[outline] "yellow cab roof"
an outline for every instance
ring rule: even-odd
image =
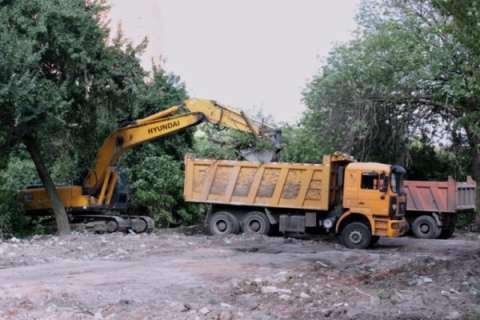
[[[381,163],[369,162],[354,162],[349,164],[348,164],[347,168],[350,170],[358,170],[366,172],[367,171],[381,172],[390,173],[391,169],[391,165]]]

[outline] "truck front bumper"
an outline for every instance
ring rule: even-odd
[[[405,219],[401,219],[403,220],[390,220],[389,223],[389,227],[387,232],[387,236],[390,237],[399,237],[407,233],[409,229],[409,225]]]

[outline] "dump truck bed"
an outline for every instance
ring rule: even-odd
[[[449,177],[448,181],[405,181],[404,188],[407,195],[407,211],[418,211],[444,213],[453,213],[457,211],[475,209],[476,201],[476,182],[469,176],[466,182],[456,182],[453,178]]]
[[[324,164],[263,163],[243,161],[237,161],[202,159],[194,159],[186,156],[185,163],[185,175],[184,194],[185,200],[191,202],[251,206],[323,210],[328,210],[334,195],[335,189],[330,187],[331,181],[336,181],[328,160],[324,160]]]

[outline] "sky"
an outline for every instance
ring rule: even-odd
[[[208,98],[251,113],[260,111],[279,122],[295,123],[305,109],[302,99],[302,93],[307,83],[319,69],[331,49],[337,44],[344,43],[353,37],[352,33],[356,26],[354,19],[360,0],[135,0],[110,0],[111,7],[110,16],[112,29],[121,23],[124,34],[137,45],[145,36],[149,39],[149,47],[142,58],[145,68],[151,68],[152,59],[160,63],[164,69],[181,77],[191,97]]]

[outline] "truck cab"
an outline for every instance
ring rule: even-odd
[[[405,169],[401,166],[367,162],[352,162],[346,166],[344,176],[344,183],[343,206],[345,212],[340,218],[337,223],[337,231],[342,232],[343,227],[349,222],[356,219],[368,222],[372,236],[376,237],[383,236],[393,237],[402,235],[407,231],[408,227],[404,219],[406,208],[406,196],[403,190],[403,177],[405,173]]]

